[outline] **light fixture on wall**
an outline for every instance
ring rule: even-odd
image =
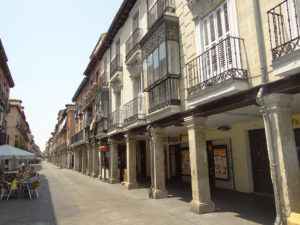
[[[231,127],[227,125],[224,125],[217,128],[217,129],[221,131],[227,131],[231,130]]]

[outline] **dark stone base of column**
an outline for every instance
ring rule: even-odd
[[[168,197],[168,193],[167,190],[153,189],[152,190],[151,197],[154,199],[161,199],[166,198]]]
[[[197,214],[203,214],[213,212],[215,211],[215,206],[214,202],[210,201],[210,202],[203,203],[198,201],[194,201],[194,199],[191,203],[191,211]]]

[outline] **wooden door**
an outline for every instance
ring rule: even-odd
[[[265,134],[265,130],[263,129],[259,129],[261,130],[253,130],[249,131],[249,136],[251,152],[252,164],[253,175],[254,185],[254,191],[258,193],[271,194],[273,194],[273,188],[270,174],[269,159],[268,155],[266,139]]]

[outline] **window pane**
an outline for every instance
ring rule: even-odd
[[[144,59],[143,64],[143,78],[144,86],[147,87],[147,83],[144,83],[147,82],[148,78],[147,71],[147,59]]]
[[[168,70],[170,74],[179,74],[180,72],[180,68],[179,51],[179,47],[177,42],[173,41],[168,41]]]
[[[227,32],[229,31],[229,27],[228,12],[227,3],[225,3],[224,6],[224,10],[225,24],[225,28]]]
[[[208,22],[209,21],[205,20],[204,25],[204,41],[206,47],[208,44]]]
[[[155,81],[159,79],[159,60],[158,49],[156,49],[153,54],[153,66],[154,74],[153,73],[154,78],[153,81]]]
[[[211,38],[211,42],[215,41],[215,31],[214,18],[212,14],[210,17],[209,15],[210,30]]]
[[[162,77],[166,75],[167,71],[166,55],[166,51],[165,42],[164,42],[160,44],[159,49],[159,59],[160,63],[159,61],[160,67],[160,77]]]
[[[153,81],[153,63],[152,54],[148,56],[147,65],[148,63],[148,85],[150,85]]]
[[[221,37],[223,34],[222,24],[221,17],[221,12],[220,8],[217,12],[217,19],[218,33],[218,37]]]

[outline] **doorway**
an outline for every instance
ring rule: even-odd
[[[271,179],[269,163],[269,159],[268,155],[265,131],[264,129],[259,129],[257,130],[250,130],[249,133],[250,148],[251,152],[252,166],[253,177],[254,187],[254,192],[256,193],[268,195],[273,195],[273,187]]]
[[[136,144],[138,145],[137,154],[137,182],[141,184],[145,184],[148,182],[147,175],[147,170],[146,168],[147,164],[146,147],[146,142],[144,141],[140,141]]]
[[[118,147],[118,166],[119,170],[120,182],[124,182],[125,181],[125,177],[126,163],[127,165],[126,160],[127,160],[126,153],[126,145],[122,144],[119,144]]]

